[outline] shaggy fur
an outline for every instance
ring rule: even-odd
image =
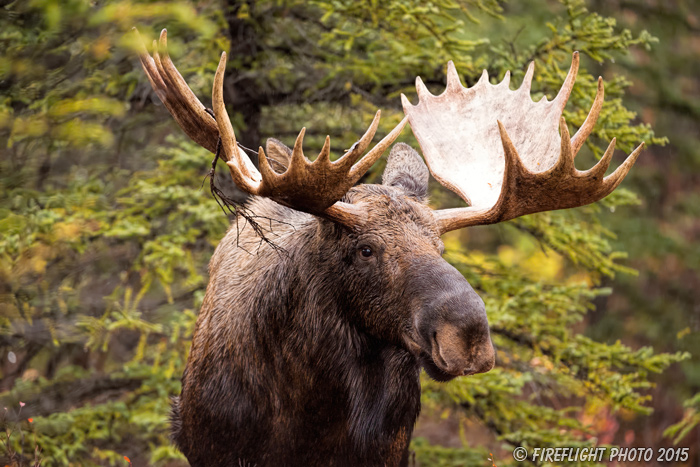
[[[361,185],[352,189],[343,201],[366,206],[367,222],[353,230],[257,197],[250,202],[250,210],[273,221],[269,238],[284,251],[280,252],[261,242],[241,218],[221,241],[210,263],[210,281],[197,323],[179,400],[173,401],[173,439],[193,466],[338,466],[407,465],[409,440],[420,409],[419,372],[421,365],[439,381],[492,368],[493,352],[483,304],[462,276],[441,257],[442,246],[431,210],[426,206],[427,170],[418,156],[407,145],[397,145],[390,156],[382,185]]]

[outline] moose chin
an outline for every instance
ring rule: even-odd
[[[225,160],[236,184],[251,196],[246,209],[265,220],[273,245],[264,242],[244,219],[223,238],[210,261],[210,280],[196,326],[179,396],[172,407],[173,440],[193,466],[407,466],[410,439],[420,408],[420,369],[439,382],[492,370],[496,358],[483,301],[459,272],[442,258],[444,233],[474,225],[496,223],[529,213],[580,206],[604,198],[618,186],[642,150],[640,145],[614,173],[604,177],[614,150],[614,139],[602,159],[590,171],[577,171],[572,161],[594,126],[603,102],[602,79],[588,118],[572,138],[561,115],[578,73],[578,56],[575,52],[569,74],[554,101],[531,101],[532,63],[519,90],[510,91],[507,80],[492,86],[486,74],[471,88],[463,87],[453,63],[448,63],[446,91],[434,97],[417,78],[418,104],[414,106],[402,95],[405,119],[367,152],[379,125],[379,111],[365,134],[345,154],[331,162],[329,137],[313,163],[303,153],[304,128],[291,149],[272,138],[258,152],[260,166],[256,168],[238,145],[222,98],[226,55],[222,55],[213,86],[213,117],[189,88],[168,57],[166,31],[151,56],[144,48],[139,58],[156,93],[189,138]],[[408,144],[393,145],[380,184],[357,184],[360,178],[392,144],[408,121],[427,163]],[[433,211],[427,203],[429,174],[468,203],[468,207]]]

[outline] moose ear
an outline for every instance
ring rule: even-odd
[[[399,187],[403,189],[407,195],[416,197],[420,200],[425,200],[427,196],[429,173],[427,167],[417,152],[411,147],[404,143],[397,143],[393,147],[388,158],[386,166],[382,178],[383,185]]]
[[[285,172],[290,163],[292,151],[291,149],[278,140],[273,138],[268,138],[266,142],[266,156],[273,170],[280,174]]]

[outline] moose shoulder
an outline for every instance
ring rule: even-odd
[[[530,68],[521,89],[509,92],[507,84],[491,85],[486,78],[470,89],[462,88],[454,66],[449,63],[447,91],[432,97],[418,80],[419,105],[413,107],[404,97],[404,109],[434,177],[468,201],[469,208],[435,211],[427,205],[428,170],[417,152],[403,143],[392,147],[381,185],[354,185],[399,135],[406,119],[362,157],[378,127],[379,111],[366,134],[340,159],[331,163],[329,138],[313,163],[303,155],[303,129],[292,150],[272,138],[259,153],[259,170],[238,147],[222,98],[225,54],[216,73],[213,95],[214,119],[194,96],[167,56],[165,31],[152,58],[144,49],[140,59],[154,89],[186,134],[213,153],[218,147],[238,186],[252,195],[249,210],[270,220],[277,250],[262,242],[250,226],[231,229],[219,245],[210,263],[210,280],[194,334],[180,398],[173,403],[173,438],[193,466],[284,465],[407,465],[409,440],[420,409],[419,369],[439,381],[489,371],[496,361],[483,302],[461,274],[442,258],[441,234],[465,226],[497,222],[533,212],[578,206],[603,198],[620,183],[639,153],[641,146],[610,176],[604,177],[614,146],[614,140],[602,160],[590,171],[580,172],[573,167],[573,159],[595,124],[603,99],[602,80],[590,116],[572,139],[561,114],[575,80],[578,56],[556,100],[533,103],[529,97]]]

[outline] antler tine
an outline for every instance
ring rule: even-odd
[[[293,147],[291,159],[290,164],[288,170],[289,173],[297,172],[301,172],[305,166],[312,164],[306,157],[303,152],[303,142],[305,134],[306,129],[304,126],[300,131],[296,139]]]
[[[365,151],[371,142],[378,128],[381,114],[381,110],[378,110],[375,115],[369,127],[360,139],[355,143],[352,146],[345,154],[334,163],[344,170],[349,170],[354,165],[357,160]]]
[[[167,43],[167,30],[163,29],[161,32],[157,49],[153,51],[157,58],[155,61],[161,75],[170,88],[171,86],[177,95],[181,97],[184,111],[179,115],[188,121],[188,127],[196,127],[201,125],[200,120],[204,120],[210,126],[215,126],[213,119],[206,111],[205,107],[191,90],[182,76],[173,64],[169,55]],[[212,141],[210,137],[201,138],[195,142],[201,144],[205,143],[214,147],[209,151],[216,152],[216,143],[211,145]],[[227,154],[221,154],[225,161],[227,158]],[[199,136],[200,132],[194,132]]]
[[[522,83],[518,91],[525,94],[529,97],[531,89],[531,85],[534,74],[534,61],[530,62]]]
[[[153,89],[162,101],[165,98],[164,93],[165,85],[156,68],[153,58],[149,55],[144,43],[138,31],[136,28],[132,28],[137,38],[137,45],[139,49],[139,60]]]
[[[494,222],[500,221],[500,219],[503,215],[509,200],[517,190],[518,183],[529,171],[523,165],[516,148],[509,136],[505,127],[501,121],[497,121],[501,143],[503,147],[505,163],[502,182],[502,189],[498,200],[496,203],[494,211]]]
[[[561,141],[559,158],[555,165],[547,172],[553,176],[562,176],[575,170],[574,157],[572,153],[572,149],[569,130],[564,117],[560,116],[560,129]]]
[[[611,162],[614,151],[616,144],[616,138],[613,138],[610,143],[604,154],[595,166],[588,170],[582,173],[585,176],[590,177],[603,178]]]
[[[390,146],[395,140],[401,132],[408,121],[408,117],[404,117],[401,122],[370,151],[350,170],[349,177],[356,183]]]
[[[173,98],[173,94],[177,95],[177,89],[170,85],[170,82],[164,71],[158,51],[158,43],[155,39],[152,43],[153,53],[152,57],[148,55],[148,61],[153,75],[149,76],[152,86],[155,81],[159,87],[156,91],[156,93],[169,111],[174,115],[177,122],[184,129],[190,129],[190,124],[189,119],[185,116],[187,107],[184,101],[179,99]]]
[[[330,165],[330,136],[327,135],[322,148],[316,160],[323,164],[325,166]]]
[[[218,139],[218,131],[215,121],[206,111],[205,107],[192,92],[172,63],[167,52],[167,33],[165,29],[161,32],[160,44],[154,40],[153,51],[153,58],[149,55],[138,31],[134,28],[134,33],[140,46],[139,59],[152,87],[165,106],[186,134],[193,140],[210,151],[215,153]]]
[[[573,156],[576,156],[595,126],[603,105],[604,97],[604,86],[602,77],[598,77],[597,91],[591,108],[584,122],[572,139],[572,146]]]
[[[456,92],[462,88],[461,81],[453,61],[449,60],[447,65],[446,78],[446,92]]]
[[[262,177],[245,153],[238,147],[235,135],[225,105],[223,98],[223,84],[226,65],[226,53],[223,52],[219,64],[216,71],[212,93],[212,104],[223,148],[230,155],[230,159],[227,163],[234,179],[239,186],[252,194],[258,194],[261,186]]]
[[[611,175],[607,176],[603,181],[603,191],[606,191],[605,196],[613,191],[622,181],[629,172],[639,156],[645,145],[643,141]]]
[[[157,70],[158,78],[163,83],[163,95],[165,98],[177,113],[179,119],[185,121],[185,127],[189,127],[189,116],[185,113],[188,107],[186,99],[171,99],[169,94],[174,94],[179,96],[183,95],[179,91],[178,87],[172,83],[172,81],[165,71],[160,54],[158,41],[154,40],[152,44],[153,50],[153,61]]]
[[[577,50],[573,54],[570,69],[559,92],[552,103],[556,103],[559,108],[563,111],[572,91],[577,76],[579,65],[579,54]]]
[[[509,89],[510,79],[511,75],[510,70],[507,70],[502,81],[498,84],[501,86],[503,86],[507,89]]]
[[[263,180],[269,180],[277,178],[279,176],[271,166],[263,148],[259,147],[258,153],[259,169]]]
[[[417,76],[415,81],[416,85],[416,89],[419,99],[424,99],[430,97],[434,97],[433,95],[428,89],[422,80],[420,76]]]

